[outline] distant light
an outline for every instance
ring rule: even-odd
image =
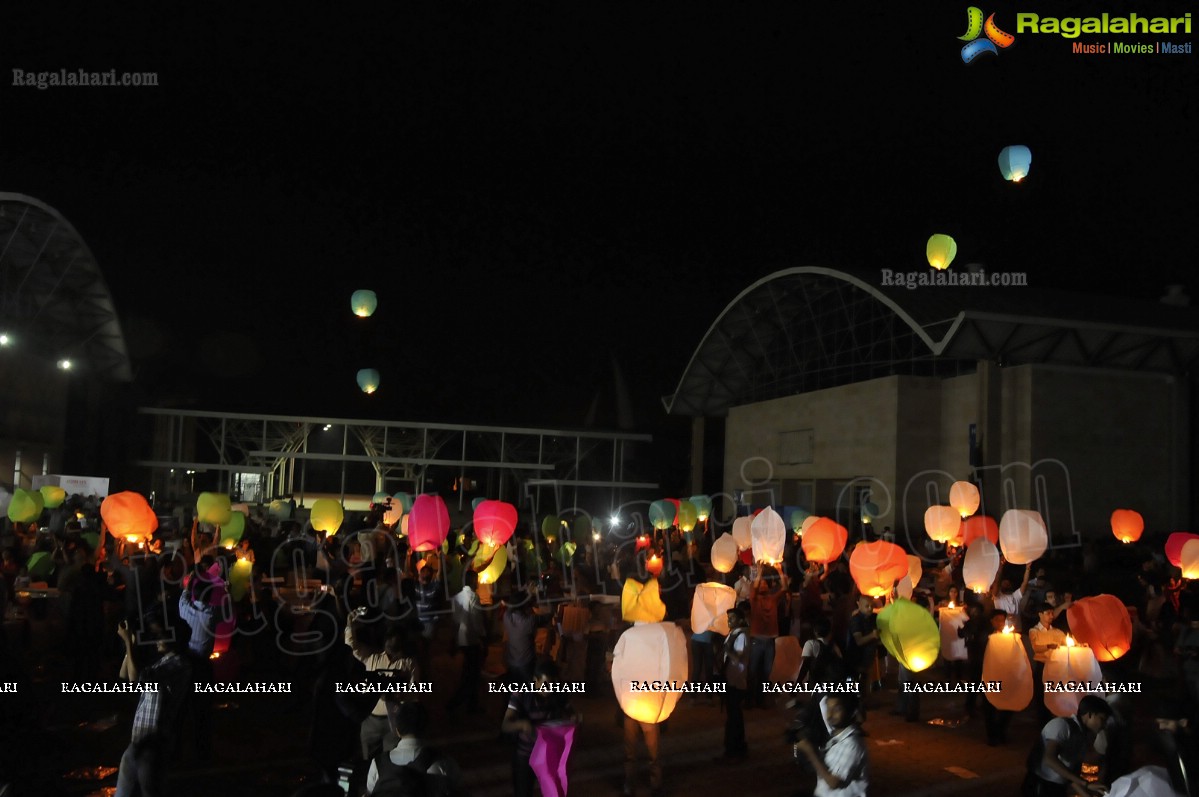
[[[72,361],[68,359],[60,359],[57,364],[58,368],[65,371],[72,369]]]
[[[12,340],[8,334],[4,333],[0,333],[0,347],[6,347],[11,344]]]
[[[326,424],[323,428],[324,431],[327,431],[331,430],[332,426],[331,424]]]
[[[614,514],[610,519],[610,525],[615,526],[619,525],[621,521],[620,517]]]

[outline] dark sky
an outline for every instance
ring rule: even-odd
[[[966,4],[429,3],[303,6],[196,3],[178,7],[43,3],[7,14],[0,45],[8,69],[156,71],[157,88],[17,88],[0,79],[0,189],[35,195],[72,220],[100,261],[125,324],[145,400],[207,408],[451,421],[581,425],[598,392],[598,424],[616,425],[613,362],[628,382],[639,429],[661,423],[659,396],[672,391],[691,352],[721,309],[753,280],[797,264],[925,270],[924,243],[931,232],[951,232],[959,242],[958,265],[980,261],[992,270],[1027,271],[1031,286],[1157,298],[1168,282],[1194,283],[1197,57],[1075,55],[1060,36],[1022,35],[1010,49],[965,66],[959,56]],[[1181,14],[1182,2],[1060,4],[1062,14]],[[1017,142],[1033,149],[1032,174],[1022,186],[1003,182],[995,165],[999,149]],[[350,316],[349,294],[362,286],[379,293],[379,312],[367,322]],[[371,398],[358,393],[353,374],[363,366],[382,370],[383,388]],[[983,9],[1012,32],[1015,12],[1054,10],[1004,4]]]

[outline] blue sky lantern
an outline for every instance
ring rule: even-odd
[[[377,296],[372,290],[355,290],[351,297],[351,305],[353,313],[357,316],[365,318],[371,316],[375,311],[377,307]]]
[[[357,382],[361,390],[367,394],[372,394],[378,389],[380,381],[380,373],[375,369],[360,369],[357,374]]]
[[[1029,174],[1032,156],[1028,147],[1021,145],[1012,145],[1004,148],[999,155],[998,160],[999,168],[1006,181],[1019,182]]]
[[[957,244],[951,236],[943,234],[934,234],[929,239],[926,246],[926,254],[930,266],[937,270],[943,270],[949,267],[957,253]]]

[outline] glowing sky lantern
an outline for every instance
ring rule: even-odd
[[[966,481],[958,481],[951,486],[949,503],[959,514],[961,518],[966,518],[974,514],[978,509],[981,502],[981,497],[976,485]]]
[[[631,718],[640,722],[660,723],[669,717],[678,703],[682,693],[675,691],[635,691],[633,684],[657,681],[684,682],[688,676],[688,651],[687,640],[680,628],[674,623],[653,622],[635,625],[622,633],[615,646],[611,673],[613,686],[622,711]]]
[[[1043,673],[1043,681],[1052,683],[1065,682],[1098,684],[1104,681],[1103,674],[1092,650],[1088,647],[1076,644],[1072,636],[1066,636],[1066,644],[1051,651]],[[1089,692],[1082,691],[1066,691],[1060,692],[1046,691],[1044,695],[1045,704],[1056,717],[1073,717],[1077,712],[1078,706],[1083,696]]]
[[[398,503],[402,509],[402,514],[406,514],[410,512],[413,505],[413,498],[409,494],[402,492],[398,492],[392,496],[393,502]]]
[[[390,502],[386,504],[386,508],[383,517],[383,522],[386,526],[394,528],[401,520],[404,515],[404,511],[399,502],[394,499],[390,499]]]
[[[754,560],[774,564],[782,561],[786,541],[787,529],[781,517],[773,508],[768,507],[751,520],[751,544]]]
[[[850,573],[860,592],[871,597],[880,597],[889,594],[896,581],[906,577],[911,567],[906,554],[900,546],[883,540],[859,544],[852,552],[849,562]]]
[[[1180,568],[1182,577],[1189,580],[1199,579],[1199,540],[1188,540],[1182,547],[1180,559]]]
[[[652,544],[652,540],[648,534],[641,534],[636,537],[635,544],[635,552],[639,552],[642,550],[648,549]]]
[[[705,495],[694,495],[687,500],[696,508],[697,518],[700,522],[705,522],[712,515],[712,505],[711,498]]]
[[[626,622],[642,622],[657,623],[665,618],[666,608],[661,599],[659,583],[655,578],[643,583],[629,577],[625,582],[622,589],[622,619]]]
[[[246,522],[246,515],[239,511],[232,511],[228,522],[220,527],[220,539],[219,543],[227,547],[231,548],[242,539],[244,533]]]
[[[55,485],[44,485],[38,489],[43,498],[44,507],[52,509],[57,508],[62,505],[66,497],[66,492],[62,487]]]
[[[798,533],[801,533],[805,522],[813,516],[803,508],[795,508],[790,513],[788,519],[788,523],[792,530]]]
[[[365,318],[371,316],[375,311],[377,307],[377,297],[374,291],[362,289],[354,291],[351,297],[351,308],[354,315]]]
[[[438,548],[446,538],[450,525],[448,509],[439,495],[425,494],[416,498],[408,515],[408,536],[411,549],[418,552],[432,551]]]
[[[673,503],[665,499],[651,502],[649,509],[649,517],[651,524],[655,529],[664,530],[671,528],[674,524],[676,513],[676,509]]]
[[[938,612],[938,623],[941,641],[941,657],[947,661],[965,661],[968,657],[965,639],[960,636],[958,632],[967,622],[968,616],[964,605],[959,604],[942,607]]]
[[[711,550],[711,560],[713,568],[722,573],[730,573],[736,564],[738,551],[736,542],[729,533],[723,533],[713,544]]]
[[[378,370],[369,368],[361,369],[357,372],[357,383],[362,392],[368,394],[373,394],[379,388],[380,382],[380,375]]]
[[[474,523],[474,532],[479,541],[486,545],[497,546],[504,545],[512,537],[518,521],[518,515],[516,507],[508,503],[494,500],[484,500],[474,511],[473,519]]]
[[[507,565],[508,557],[506,548],[502,545],[495,547],[483,544],[475,556],[475,568],[479,573],[479,584],[495,584],[502,575]]]
[[[961,528],[962,544],[967,547],[976,539],[984,538],[988,540],[994,545],[999,545],[999,525],[993,518],[983,515],[976,515],[963,520]]]
[[[385,491],[378,491],[372,497],[371,504],[381,505],[388,501],[390,497]]]
[[[998,158],[999,169],[1005,180],[1013,182],[1019,182],[1028,175],[1030,169],[1032,157],[1031,152],[1028,147],[1021,145],[1011,145],[1002,149]]]
[[[799,533],[801,536],[807,532],[811,526],[817,523],[821,519],[819,516],[811,515],[807,515],[801,522],[799,528]]]
[[[1132,623],[1128,610],[1120,599],[1110,594],[1102,594],[1075,600],[1066,610],[1070,631],[1077,641],[1090,647],[1099,662],[1116,661],[1130,650],[1132,638]]]
[[[556,515],[551,514],[542,519],[541,532],[546,541],[551,544],[555,542],[563,524],[562,520]]]
[[[663,559],[655,552],[651,552],[647,557],[645,565],[646,572],[656,578],[660,575],[663,567]]]
[[[310,522],[314,530],[325,532],[330,535],[336,534],[344,519],[344,511],[342,506],[337,500],[325,498],[315,500],[311,509]]]
[[[940,651],[941,635],[936,623],[931,614],[924,608],[906,599],[897,599],[882,610],[877,617],[878,636],[885,648],[898,662],[911,672],[920,672],[931,666],[937,659]]]
[[[980,594],[987,592],[991,587],[1000,566],[1000,553],[997,547],[986,538],[978,538],[971,542],[967,548],[964,560],[962,573],[965,586],[974,592]]]
[[[7,510],[9,519],[14,523],[32,523],[39,518],[44,508],[43,499],[40,491],[31,491],[18,488],[13,491]]]
[[[197,513],[198,522],[219,526],[223,526],[230,521],[232,512],[231,500],[228,495],[208,492],[203,492],[198,496],[196,505]]]
[[[805,556],[809,562],[828,563],[838,558],[844,550],[848,537],[848,531],[844,527],[830,519],[821,517],[814,521],[804,532],[801,545]]]
[[[1000,521],[1000,546],[1006,560],[1013,564],[1028,564],[1040,558],[1044,553],[1048,545],[1048,533],[1040,513],[1030,510],[1013,509],[1005,512]]]
[[[229,571],[229,593],[234,601],[240,601],[249,590],[252,579],[253,563],[247,558],[243,558],[239,556]]]
[[[1142,516],[1134,510],[1126,509],[1116,509],[1111,516],[1110,522],[1114,536],[1123,543],[1130,543],[1139,540],[1144,530],[1144,521]]]
[[[998,681],[1001,689],[997,692],[985,692],[986,699],[999,710],[1021,711],[1031,703],[1033,695],[1033,675],[1031,666],[1020,634],[1014,633],[1011,626],[1006,626],[1003,631],[993,633],[989,636],[984,656],[982,682]]]
[[[727,636],[729,632],[727,617],[727,611],[734,608],[737,600],[736,591],[731,587],[714,582],[708,582],[698,585],[694,591],[691,612],[691,633],[702,633],[708,631],[715,631],[723,636]]]
[[[939,543],[947,543],[958,535],[961,519],[959,512],[952,507],[935,505],[929,507],[926,511],[924,517],[925,528],[926,532],[931,539]]]
[[[679,529],[685,532],[693,531],[699,521],[697,508],[688,499],[680,502],[677,513],[677,524]]]
[[[907,576],[911,584],[915,585],[920,582],[922,575],[922,563],[920,557],[911,554],[907,555],[908,565],[908,572]]]
[[[926,254],[930,266],[937,270],[943,270],[949,267],[957,254],[957,245],[952,237],[942,234],[934,234],[929,239],[926,246]]]
[[[752,548],[752,523],[753,519],[750,517],[740,517],[735,519],[732,528],[732,536],[737,545],[739,551],[748,550]]]
[[[1187,542],[1193,539],[1199,539],[1199,535],[1183,532],[1176,532],[1169,535],[1164,546],[1164,552],[1167,559],[1174,567],[1181,567],[1182,560],[1181,557],[1182,548]]]
[[[110,495],[103,500],[100,510],[102,519],[111,534],[130,543],[143,543],[149,540],[158,526],[158,520],[156,514],[142,495],[135,492],[126,491]]]

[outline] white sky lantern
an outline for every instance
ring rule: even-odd
[[[909,554],[907,557],[909,564],[908,578],[911,585],[915,585],[919,583],[922,576],[922,563],[920,557]]]
[[[1000,554],[995,545],[985,538],[978,538],[971,542],[967,548],[963,564],[963,576],[965,587],[976,593],[982,594],[990,589],[1000,566]]]
[[[738,561],[738,547],[732,535],[726,532],[719,537],[713,544],[711,550],[711,561],[713,566],[719,573],[730,573]]]
[[[636,624],[622,633],[615,647],[611,673],[613,686],[621,708],[626,715],[637,721],[657,724],[664,721],[671,715],[681,696],[681,692],[634,690],[634,686],[656,681],[676,681],[681,684],[688,679],[688,649],[686,637],[676,624],[667,622]]]
[[[911,599],[914,589],[913,583],[909,574],[897,582],[896,587],[896,591],[898,596],[905,599]]]
[[[736,591],[731,587],[714,582],[706,582],[697,586],[694,592],[691,613],[691,627],[693,633],[701,633],[712,630],[726,637],[730,631],[727,619],[727,611],[734,608],[737,600]]]
[[[1094,654],[1089,647],[1075,644],[1072,637],[1066,637],[1066,644],[1050,652],[1050,657],[1043,670],[1043,680],[1050,683],[1065,682],[1081,682],[1098,684],[1104,680],[1102,672]],[[1044,696],[1045,704],[1056,717],[1071,717],[1076,713],[1081,699],[1088,692],[1076,691],[1054,692],[1046,690]]]
[[[1005,512],[1000,521],[1000,546],[1004,556],[1009,563],[1018,565],[1031,563],[1043,555],[1048,545],[1048,536],[1045,524],[1040,514],[1031,510],[1013,509]]]
[[[808,516],[810,517],[805,518],[800,527],[800,534],[801,536],[813,525],[818,522],[821,518],[815,515]]]
[[[939,543],[946,543],[957,535],[961,522],[960,514],[954,507],[934,505],[926,510],[924,518],[926,532],[931,539]]]
[[[964,481],[958,481],[951,486],[949,504],[957,510],[962,518],[968,517],[977,511],[981,502],[981,497],[978,489],[974,484]]]
[[[1181,556],[1181,563],[1182,577],[1186,579],[1199,579],[1199,540],[1187,540],[1182,547]]]
[[[968,619],[965,605],[959,604],[951,607],[947,606],[940,609],[938,613],[938,623],[941,635],[941,657],[947,661],[967,661],[967,652],[965,640],[959,636],[958,632],[964,625]]]
[[[737,545],[738,550],[749,550],[752,546],[752,518],[748,517],[739,517],[734,522],[732,528],[732,536]]]
[[[751,540],[753,552],[754,561],[776,564],[782,561],[786,539],[786,526],[780,515],[771,507],[767,507],[751,520]]]
[[[1001,684],[1000,692],[987,692],[984,697],[999,710],[1021,711],[1031,703],[1033,695],[1033,676],[1031,666],[1020,634],[1012,632],[1009,625],[1004,631],[993,633],[989,636],[983,663],[982,682],[997,681]]]

